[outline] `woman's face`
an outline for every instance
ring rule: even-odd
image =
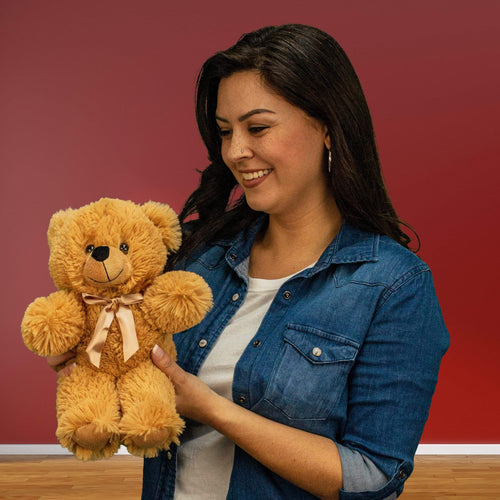
[[[325,167],[325,148],[330,146],[326,127],[272,91],[263,81],[259,73],[254,71],[241,71],[221,80],[219,85],[216,117],[221,136],[221,155],[245,193],[247,202],[252,209],[274,215],[306,214],[325,201],[332,199]]]

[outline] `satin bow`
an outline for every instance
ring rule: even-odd
[[[95,328],[93,336],[86,350],[92,364],[99,368],[101,356],[108,334],[109,328],[116,316],[123,339],[123,345],[124,361],[127,361],[133,354],[139,350],[139,347],[133,314],[129,306],[143,301],[143,295],[139,293],[124,295],[119,297],[111,298],[103,297],[91,294],[83,293],[82,296],[84,302],[90,305],[96,305],[103,304],[104,306],[98,318]]]

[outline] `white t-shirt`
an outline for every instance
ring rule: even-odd
[[[231,473],[233,467],[234,445],[229,439],[210,427],[194,423],[181,437],[182,445],[178,448],[175,500],[225,499],[228,491]],[[198,376],[218,394],[232,401],[232,387],[235,366],[249,343],[255,335],[278,290],[291,276],[271,280],[250,278],[246,297],[242,304],[221,334],[200,369]]]

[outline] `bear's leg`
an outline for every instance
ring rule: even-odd
[[[118,388],[123,414],[120,426],[123,441],[132,455],[150,458],[156,456],[159,449],[168,449],[171,442],[179,443],[178,437],[184,428],[184,423],[176,411],[175,406],[175,392],[172,384],[165,374],[150,362],[146,362],[133,369],[121,377],[118,381]]]
[[[77,365],[70,375],[60,377],[58,381],[57,398],[57,410],[58,426],[56,435],[62,445],[70,450],[79,459],[86,460],[110,457],[117,452],[120,444],[120,434],[119,430],[120,412],[119,401],[114,377],[87,367]]]

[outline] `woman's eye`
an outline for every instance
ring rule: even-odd
[[[95,247],[93,246],[95,245],[88,245],[85,250],[86,253],[88,254],[92,253]]]
[[[270,127],[264,126],[254,126],[249,128],[250,133],[255,134],[257,134]]]
[[[219,129],[219,136],[222,137],[226,137],[230,135],[230,131],[228,130],[223,130]]]
[[[125,243],[122,243],[120,246],[120,251],[124,252],[123,253],[127,254],[129,250],[129,246]]]

